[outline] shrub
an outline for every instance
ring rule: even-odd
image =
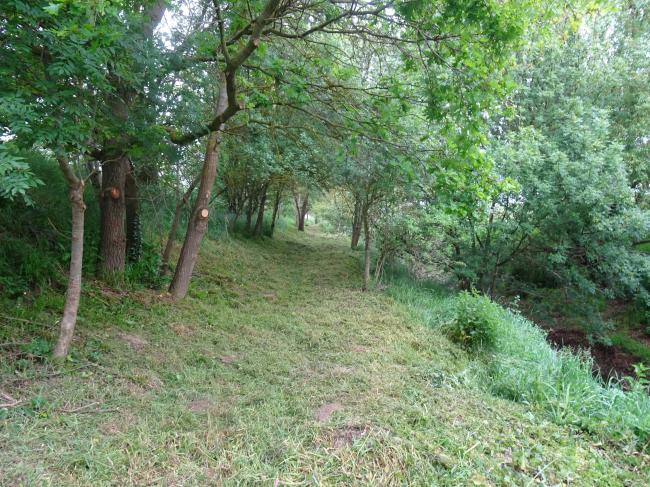
[[[470,350],[487,349],[494,347],[496,339],[496,331],[503,311],[495,304],[487,298],[476,293],[462,292],[457,299],[455,319],[447,327],[446,331],[451,340]]]

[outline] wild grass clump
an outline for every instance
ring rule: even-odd
[[[608,439],[633,443],[636,448],[644,450],[650,446],[650,398],[647,381],[641,377],[604,381],[593,373],[593,361],[588,353],[554,349],[546,340],[545,332],[516,311],[505,309],[483,296],[470,293],[461,293],[454,296],[430,286],[422,286],[401,276],[391,280],[390,295],[406,305],[429,325],[440,330],[469,351],[474,358],[472,375],[476,384],[497,396],[540,408],[557,424],[571,425]]]

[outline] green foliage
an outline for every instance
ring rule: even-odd
[[[623,392],[622,386],[614,382],[603,383],[601,378],[592,376],[592,362],[590,356],[555,350],[548,344],[542,331],[535,325],[517,313],[509,312],[499,324],[497,331],[498,338],[494,353],[487,362],[484,371],[478,373],[479,380],[486,380],[489,388],[496,394],[514,400],[538,405],[548,413],[552,420],[560,424],[570,424],[592,432],[627,442],[630,434],[635,438],[637,448],[644,449],[650,444],[650,397],[647,389],[637,386],[633,377],[626,380],[634,386],[627,392]]]
[[[21,350],[26,354],[39,358],[43,358],[47,356],[50,352],[52,347],[50,343],[46,340],[42,338],[38,338],[33,340],[27,344],[21,346]]]
[[[582,307],[583,321],[598,325],[598,329],[589,331],[599,336],[608,327],[597,315],[598,309],[590,304],[617,297],[649,303],[650,259],[632,245],[650,232],[650,216],[642,201],[643,189],[636,169],[630,167],[632,157],[636,162],[647,145],[628,121],[623,124],[618,95],[602,98],[601,92],[618,93],[618,89],[598,87],[611,82],[610,62],[603,62],[613,51],[602,52],[597,40],[607,28],[614,32],[620,47],[628,35],[605,12],[592,18],[585,19],[591,30],[582,34],[571,34],[544,42],[531,42],[518,55],[518,61],[512,73],[519,85],[513,94],[505,98],[500,117],[493,119],[490,133],[484,142],[481,157],[491,160],[491,165],[473,166],[467,171],[451,171],[448,165],[437,163],[430,169],[431,190],[424,192],[423,197],[428,204],[418,220],[419,234],[429,238],[442,234],[442,244],[435,249],[446,256],[448,268],[463,287],[473,286],[492,295],[500,293],[515,295],[539,294],[543,288],[560,289]],[[647,60],[636,59],[637,66],[644,71]],[[622,19],[636,15],[633,10],[620,13]],[[614,55],[627,59],[622,48]]]
[[[488,323],[492,341],[488,353],[474,355],[474,364],[467,370],[472,384],[499,396],[538,408],[545,416],[558,424],[574,426],[604,438],[615,440],[642,450],[650,447],[650,394],[642,379],[628,378],[620,384],[613,381],[606,383],[599,377],[593,375],[591,358],[586,354],[554,349],[546,340],[545,332],[517,312],[502,309],[484,297],[477,297],[469,293],[462,293],[454,297],[443,291],[423,287],[427,284],[402,278],[391,281],[390,294],[409,306],[410,310],[435,329],[445,330],[459,309],[468,310],[469,324],[480,323],[479,328]]]
[[[24,158],[12,151],[10,143],[0,143],[0,197],[13,201],[17,198],[21,198],[25,204],[31,205],[33,202],[28,194],[29,189],[42,185],[43,181],[37,178],[30,169],[29,165],[24,160]]]
[[[152,289],[160,289],[167,280],[160,274],[161,262],[161,256],[159,247],[152,242],[142,241],[141,253],[137,261],[127,264],[124,273],[124,279],[126,283],[132,286],[142,285]]]
[[[496,342],[498,323],[502,318],[502,313],[499,307],[486,297],[474,292],[461,292],[456,301],[456,316],[446,329],[447,333],[451,340],[470,350],[477,350],[481,349],[488,350],[492,349]]]
[[[0,200],[0,227],[2,231],[0,242],[0,292],[9,296],[14,297],[51,286],[61,288],[66,282],[66,273],[69,262],[70,222],[70,205],[67,186],[55,164],[48,158],[37,152],[21,152],[21,154],[35,177],[47,183],[30,189],[30,194],[33,204],[28,205],[22,200]],[[97,226],[99,218],[97,203],[92,187],[87,186],[85,198],[87,207],[86,216],[84,268],[87,272],[93,272],[96,259]]]

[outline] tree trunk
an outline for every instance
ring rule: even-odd
[[[230,223],[230,228],[231,232],[234,231],[235,227],[240,215],[241,211],[242,210],[238,209]]]
[[[241,204],[243,204],[241,201],[241,192],[238,190],[236,194],[232,194],[232,192],[229,192],[229,210],[231,217],[228,222],[228,231],[233,232],[241,210]]]
[[[376,286],[380,283],[387,255],[384,251],[381,251],[376,264],[375,273],[375,286]]]
[[[295,217],[295,222],[296,228],[298,228],[300,219],[300,207],[296,200],[294,195],[294,201],[296,201],[295,206],[296,210]]]
[[[254,212],[256,200],[252,192],[251,192],[246,211],[246,232],[250,235],[252,231],[252,217]]]
[[[271,224],[270,232],[270,236],[273,237],[276,222],[279,210],[279,206],[281,198],[281,191],[280,189],[276,191],[274,204],[273,209]]]
[[[66,357],[72,340],[76,323],[80,299],[83,257],[84,221],[85,210],[84,195],[84,182],[73,174],[67,162],[63,158],[59,158],[59,164],[66,178],[69,188],[69,197],[71,204],[72,231],[71,236],[71,254],[68,284],[62,318],[60,324],[60,333],[53,354],[54,358],[60,359]]]
[[[124,226],[126,215],[125,194],[125,180],[130,163],[124,153],[130,144],[128,135],[122,134],[103,142],[102,152],[110,158],[102,161],[102,188],[100,196],[100,240],[97,271],[100,276],[123,273],[126,257],[126,236]],[[114,89],[114,96],[108,103],[108,107],[116,123],[127,125],[130,109],[135,100],[141,99],[137,89],[109,70],[109,78]],[[166,8],[167,0],[157,0],[149,2],[143,13],[144,17],[140,33],[136,30],[130,32],[138,41],[150,41],[156,27],[163,18]],[[130,222],[137,222],[137,202],[134,217]],[[135,237],[133,248],[137,248],[139,237]],[[139,235],[136,230],[132,237]],[[130,228],[134,231],[137,224]]]
[[[309,195],[305,194],[303,201],[301,212],[301,217],[298,230],[300,231],[304,231],[305,223],[305,219],[308,213],[308,201]]]
[[[304,231],[305,225],[305,218],[307,214],[308,208],[308,201],[309,195],[307,192],[304,196],[299,193],[294,193],[294,200],[296,211],[296,219],[297,229],[300,231]]]
[[[169,292],[176,298],[182,298],[186,295],[193,270],[198,254],[201,241],[207,229],[209,212],[208,205],[217,170],[220,131],[210,132],[206,146],[205,157],[200,180],[199,190],[189,220],[184,242],[170,287]]]
[[[353,218],[352,226],[351,249],[354,250],[358,247],[358,243],[361,233],[361,228],[362,224],[361,219],[361,203],[358,197],[355,196],[355,204]]]
[[[368,219],[367,209],[364,208],[362,216],[363,223],[364,237],[364,265],[363,286],[362,290],[366,292],[369,288],[370,274],[370,233]]]
[[[210,201],[210,197],[216,176],[219,151],[220,138],[224,127],[222,122],[217,131],[210,132],[206,145],[205,156],[201,174],[198,193],[191,212],[184,241],[176,267],[174,276],[170,284],[169,291],[175,298],[184,298],[187,292],[194,266],[196,262],[201,241],[207,229],[209,212],[208,206]],[[223,114],[227,108],[228,102],[226,77],[222,75],[220,82],[219,96],[216,111],[218,115]]]
[[[126,237],[124,225],[125,207],[125,200],[124,191],[128,160],[127,156],[123,155],[103,163],[102,174],[101,214],[100,231],[101,236],[99,254],[99,274],[104,277],[112,274],[124,272],[125,263]]]
[[[101,173],[99,169],[100,164],[96,161],[89,161],[86,163],[86,167],[89,173],[89,177],[99,204],[101,205]]]
[[[139,212],[138,189],[133,169],[133,164],[129,161],[128,163],[125,181],[126,239],[126,256],[129,262],[137,262],[140,258],[142,246],[141,233],[141,229],[139,217]]]
[[[255,237],[259,237],[262,235],[264,214],[267,196],[267,192],[269,183],[267,181],[263,187],[261,192],[258,213],[254,233]]]
[[[175,239],[183,207],[187,205],[191,195],[199,181],[199,177],[196,177],[192,182],[183,196],[176,204],[175,211],[168,237],[161,259],[161,275],[166,275],[168,268],[168,263]]]

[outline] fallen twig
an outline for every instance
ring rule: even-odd
[[[4,343],[0,343],[0,347],[13,347],[17,346],[26,345],[30,343],[31,342],[6,342]]]
[[[32,320],[21,318],[15,317],[8,315],[4,314],[0,314],[0,317],[11,320],[21,322],[33,324],[41,325],[44,323],[40,323]]]
[[[62,408],[57,410],[61,412],[72,413],[78,412],[86,408],[99,404],[99,402],[93,402],[74,408],[71,409],[67,408]]]
[[[108,413],[119,412],[119,408],[112,408],[110,409],[105,409],[89,410],[85,410],[77,411],[74,413],[79,414],[101,414]]]
[[[55,411],[65,413],[88,414],[96,414],[113,412],[117,412],[120,410],[116,408],[106,409],[87,409],[93,406],[98,405],[100,402],[92,402],[72,409],[66,408],[60,408]]]
[[[69,369],[65,369],[42,375],[31,377],[19,377],[8,380],[12,383],[23,382],[42,380],[45,380],[70,373],[78,370],[86,368],[95,364],[88,363]]]
[[[9,402],[0,404],[0,407],[3,408],[16,407],[26,401],[22,400],[18,400],[7,394],[3,392],[0,392],[0,396],[9,401]]]

